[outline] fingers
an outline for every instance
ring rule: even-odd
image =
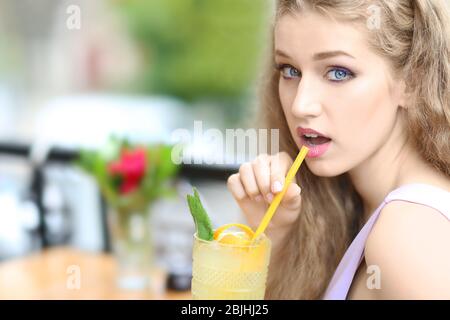
[[[259,155],[252,164],[255,177],[260,193],[266,200],[268,202],[270,202],[273,196],[272,196],[270,188],[270,157],[267,155]]]
[[[253,170],[253,167],[251,163],[246,163],[242,164],[239,170],[239,176],[242,184],[245,190],[245,191],[249,197],[256,200],[260,200],[260,198],[256,199],[255,199],[260,193],[256,180]]]
[[[280,205],[287,209],[291,209],[293,210],[299,208],[301,204],[301,196],[300,198],[301,191],[300,187],[295,183],[291,183],[283,198]],[[244,188],[238,173],[237,173],[230,176],[227,181],[227,186],[230,191],[235,199],[239,202],[243,201],[245,199],[250,199]],[[269,204],[272,200],[267,201]]]
[[[227,183],[229,189],[235,198],[240,201],[247,197],[260,202],[265,199],[268,203],[272,202],[274,195],[282,191],[286,174],[293,162],[289,155],[285,151],[274,156],[262,155],[258,156],[252,163],[245,163],[240,166],[239,173],[230,176]],[[298,205],[300,192],[300,188],[294,181],[288,188],[282,202],[284,206]]]
[[[240,207],[247,219],[249,225],[255,228],[260,222],[270,203],[272,203],[275,195],[283,190],[283,185],[287,173],[293,162],[287,153],[281,153],[275,156],[267,155],[260,155],[254,161],[242,164],[238,172],[229,177],[227,183],[228,188]],[[294,180],[288,187],[281,201],[280,206],[282,213],[280,213],[271,222],[272,228],[283,228],[291,226],[297,218],[300,211],[301,203],[300,188]]]
[[[238,173],[235,173],[230,176],[227,181],[227,186],[230,191],[235,199],[239,201],[240,201],[247,197],[246,191],[245,190],[242,184]]]
[[[248,197],[259,202],[264,200],[269,201],[266,197],[270,192],[270,156],[264,154],[257,157],[253,162],[242,164],[238,173],[230,176],[227,183],[229,189],[237,200],[242,200],[246,197]]]
[[[283,184],[285,179],[286,174],[293,162],[289,155],[285,152],[281,152],[274,156],[273,156],[270,164],[270,168],[271,192],[275,194],[281,192],[283,188]]]

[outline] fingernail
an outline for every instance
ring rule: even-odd
[[[260,195],[257,195],[255,198],[255,199],[257,202],[261,202],[263,199],[264,198]]]
[[[302,190],[301,187],[299,187],[299,193],[300,195]]]
[[[282,187],[283,187],[281,183],[278,181],[276,181],[273,183],[272,190],[275,193],[282,191]]]
[[[271,203],[273,199],[273,194],[272,193],[268,193],[266,196],[268,202]]]

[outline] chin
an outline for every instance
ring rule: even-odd
[[[340,175],[346,171],[344,170],[339,170],[335,164],[332,164],[328,161],[322,161],[322,159],[307,159],[309,158],[305,159],[307,165],[309,169],[314,175],[322,177],[335,177]]]

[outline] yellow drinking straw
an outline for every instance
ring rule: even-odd
[[[252,241],[258,238],[258,236],[264,232],[275,212],[282,199],[286,192],[290,184],[294,178],[299,168],[307,154],[309,150],[306,146],[302,146],[302,147],[297,156],[294,162],[289,170],[285,179],[282,191],[277,194],[274,198],[266,212],[259,226],[253,236]]]

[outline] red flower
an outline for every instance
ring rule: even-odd
[[[141,180],[145,173],[146,167],[146,153],[144,148],[138,148],[133,150],[123,150],[119,159],[119,160],[111,162],[108,166],[108,170],[111,175],[116,176],[120,176],[122,180],[120,187],[120,193],[125,194],[133,191],[138,187]]]

